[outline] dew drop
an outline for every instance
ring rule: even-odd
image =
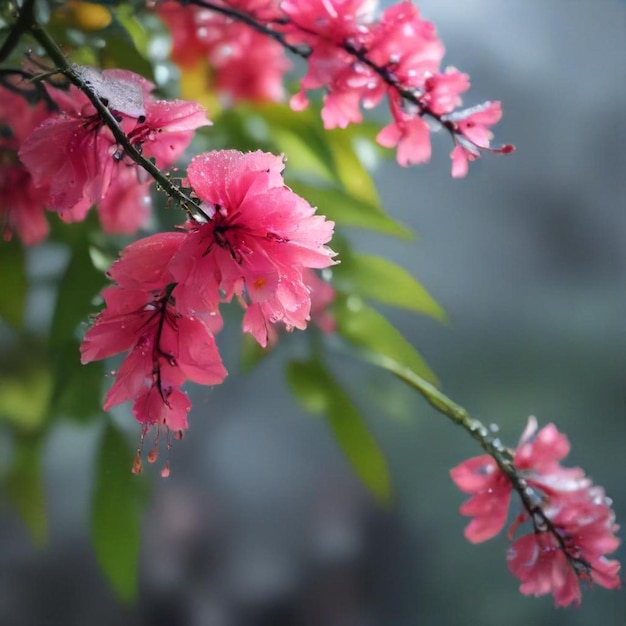
[[[170,473],[170,464],[169,459],[168,459],[165,464],[161,471],[161,478],[165,478],[169,477]]]
[[[151,450],[147,456],[147,459],[149,463],[153,463],[157,460],[158,456],[158,450],[156,446],[151,449]]]

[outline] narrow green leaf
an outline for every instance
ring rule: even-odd
[[[129,4],[122,4],[113,8],[113,14],[115,18],[126,31],[129,37],[132,41],[136,49],[144,59],[148,58],[150,42],[150,34],[147,30],[142,22],[137,16],[135,8]]]
[[[338,289],[376,300],[383,303],[407,309],[428,315],[441,321],[446,321],[446,315],[443,309],[432,297],[421,284],[404,269],[392,262],[384,258],[354,253],[344,253],[341,257],[341,263],[333,269],[333,283]]]
[[[105,370],[103,361],[89,363],[84,366],[80,361],[79,341],[71,340],[57,347],[51,357],[55,373],[54,389],[50,404],[50,413],[83,422],[87,421],[91,418],[102,415],[101,403],[102,397],[102,386],[105,379]]]
[[[50,335],[50,345],[55,348],[75,338],[75,332],[77,328],[93,311],[93,299],[106,282],[105,274],[94,268],[90,255],[88,242],[85,237],[73,242],[70,260],[59,287]]]
[[[375,185],[370,174],[364,166],[356,149],[359,144],[354,140],[359,137],[355,133],[356,125],[347,129],[338,129],[327,131],[327,141],[333,154],[337,176],[345,189],[350,195],[374,206],[382,213],[382,208]]]
[[[4,319],[7,323],[16,328],[21,328],[25,309],[27,290],[27,280],[25,266],[25,256],[23,246],[16,240],[9,242],[0,242],[0,266],[2,270],[2,288],[0,292],[0,319]]]
[[[292,362],[287,365],[287,377],[295,396],[305,410],[315,414],[324,413],[339,445],[359,476],[379,501],[386,503],[390,501],[392,496],[391,480],[386,460],[376,441],[356,408],[328,371],[318,361]]]
[[[51,410],[56,413],[62,413],[68,417],[83,420],[100,413],[101,386],[104,375],[103,365],[99,363],[83,366],[80,361],[78,332],[82,324],[86,330],[87,319],[94,311],[93,300],[106,281],[105,273],[94,268],[91,256],[88,237],[85,233],[81,238],[72,240],[71,257],[58,289],[57,298],[49,339],[49,358],[54,376]]]
[[[140,511],[143,498],[143,485],[139,478],[131,473],[133,455],[120,432],[109,422],[104,432],[97,461],[97,472],[91,514],[91,531],[92,541],[98,561],[114,589],[123,601],[130,602],[136,597],[137,587],[138,562],[140,545]]]
[[[336,157],[330,144],[327,133],[323,128],[315,111],[311,110],[296,112],[291,110],[289,106],[272,104],[255,106],[255,112],[262,117],[267,126],[267,133],[275,143],[279,151],[284,151],[288,158],[288,167],[293,173],[294,169],[301,172],[313,173],[330,181],[340,182],[337,172]]]
[[[368,306],[357,296],[343,296],[339,295],[334,304],[334,312],[337,325],[337,332],[348,341],[363,351],[365,358],[370,362],[378,366],[396,373],[399,368],[407,369],[432,383],[437,385],[437,378],[416,350],[388,320],[376,310]]]
[[[35,544],[42,545],[47,541],[48,528],[42,468],[43,437],[40,433],[36,435],[17,435],[15,439],[12,463],[6,478],[6,488],[8,497],[15,505]]]
[[[249,373],[255,369],[257,365],[273,352],[271,347],[264,348],[248,333],[242,334],[240,357],[241,370],[245,373]]]
[[[339,225],[367,229],[409,240],[415,237],[410,229],[391,218],[381,211],[374,205],[353,196],[338,188],[313,186],[293,179],[288,175],[286,179],[289,186],[297,193],[303,197],[312,205],[317,207],[319,213],[333,220]]]

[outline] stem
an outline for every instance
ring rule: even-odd
[[[82,79],[65,57],[61,49],[42,26],[37,23],[32,14],[32,2],[29,4],[25,3],[18,22],[22,24],[22,29],[28,31],[43,48],[62,74],[73,84],[86,95],[101,117],[104,123],[110,130],[116,140],[132,160],[149,173],[163,191],[180,202],[182,208],[191,215],[195,214],[207,217],[201,207],[166,175],[151,161],[147,159],[133,146],[113,115],[107,107],[91,89],[87,83]]]

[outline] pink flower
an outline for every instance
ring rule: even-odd
[[[134,242],[123,251],[121,257],[111,268],[109,275],[117,284],[104,290],[103,295],[106,307],[86,334],[81,345],[81,359],[83,363],[110,357],[120,353],[127,353],[106,396],[104,406],[105,411],[125,401],[133,401],[133,412],[137,420],[146,428],[153,426],[177,433],[187,428],[187,416],[191,403],[179,387],[188,380],[209,385],[220,384],[226,375],[212,333],[218,327],[210,328],[199,318],[181,313],[176,302],[175,292],[176,284],[168,268],[169,262],[187,238],[186,233],[163,233]]]
[[[18,150],[26,138],[30,135],[34,128],[43,122],[50,113],[42,102],[30,107],[25,97],[7,88],[0,88],[0,155],[0,225],[5,239],[10,239],[15,231],[26,245],[33,245],[45,239],[49,230],[44,208],[48,194],[48,188],[36,188],[30,174],[18,159]],[[16,89],[27,89],[27,85],[20,79],[14,80]]]
[[[427,77],[438,71],[445,51],[433,24],[421,18],[418,8],[408,0],[388,7],[372,31],[372,41],[367,52],[367,57],[377,65],[390,70],[400,83],[406,88],[413,87],[422,88]]]
[[[492,457],[485,455],[469,459],[451,470],[451,476],[453,481],[459,489],[465,493],[472,494],[471,498],[463,504],[460,510],[463,515],[471,516],[474,518],[465,529],[465,536],[471,543],[479,543],[495,537],[503,528],[506,522],[512,487],[505,475],[500,471]]]
[[[580,604],[581,598],[581,592],[577,574],[553,535],[549,533],[541,533],[537,535],[526,535],[517,540],[507,552],[507,560],[511,573],[522,581],[520,591],[525,595],[533,595],[537,597],[551,593],[554,597],[556,606],[566,606],[572,603]]]
[[[30,172],[37,187],[49,188],[47,203],[49,208],[57,211],[64,221],[82,221],[93,204],[98,204],[103,227],[106,232],[132,232],[142,225],[148,213],[145,201],[147,188],[143,173],[134,162],[127,158],[85,94],[72,85],[67,93],[50,87],[49,92],[59,107],[59,112],[52,115],[29,136],[20,148],[19,156]],[[154,100],[150,94],[153,85],[142,77],[123,70],[106,70],[101,73],[92,68],[82,67],[77,70],[93,91],[118,119],[120,126],[135,147],[156,160],[157,167],[168,167],[180,156],[191,140],[195,129],[209,123],[203,110],[198,104],[178,101],[168,102]],[[139,211],[133,208],[131,201],[140,201]]]
[[[285,92],[282,79],[291,66],[281,45],[264,35],[253,30],[241,23],[231,23],[226,26],[220,41],[212,44],[207,51],[209,62],[216,71],[215,80],[217,91],[226,96],[228,102],[238,102],[244,100],[256,102],[281,102],[284,98]],[[261,64],[258,59],[264,59]],[[249,54],[252,49],[254,54]]]
[[[454,68],[448,67],[444,73],[438,72],[428,76],[424,82],[424,94],[421,98],[421,101],[427,104],[429,110],[438,115],[443,115],[452,112],[456,107],[461,106],[462,102],[460,94],[468,90],[470,85],[469,78],[467,74],[460,72]]]
[[[501,102],[487,102],[481,105],[449,115],[446,119],[454,124],[455,128],[463,137],[474,145],[481,148],[489,148],[492,134],[489,128],[500,120],[502,116]]]
[[[305,328],[310,316],[311,299],[309,290],[302,277],[305,268],[322,268],[331,265],[334,254],[325,244],[331,239],[334,224],[323,217],[314,215],[315,209],[284,185],[281,173],[284,166],[281,158],[262,152],[246,153],[230,150],[203,154],[193,159],[188,169],[189,183],[200,199],[209,219],[206,223],[189,223],[187,237],[171,263],[171,271],[177,283],[177,305],[182,310],[202,317],[219,315],[218,308],[222,297],[229,302],[235,295],[246,309],[243,322],[243,330],[252,334],[262,346],[267,346],[269,325],[282,322],[287,329]]]
[[[534,531],[516,540],[507,555],[510,571],[522,581],[520,591],[525,594],[544,595],[551,592],[558,607],[580,602],[579,578],[594,582],[606,588],[619,587],[619,562],[605,558],[617,549],[619,541],[615,534],[618,530],[611,504],[600,487],[596,487],[580,468],[565,468],[559,463],[569,454],[569,441],[552,423],[537,432],[537,420],[532,416],[512,460],[520,479],[525,483],[525,508],[515,521],[509,532],[511,537],[522,524],[531,523]],[[467,460],[451,471],[452,479],[459,488],[472,496],[461,508],[461,512],[474,518],[465,530],[466,537],[473,542],[483,541],[496,535],[505,525],[512,488],[509,479],[488,455]]]
[[[218,91],[234,102],[242,100],[263,101],[280,101],[284,97],[283,76],[290,66],[281,45],[246,25],[214,12],[198,7],[183,7],[179,3],[165,2],[159,6],[159,14],[171,30],[173,44],[172,59],[183,67],[192,67],[202,59],[207,59],[215,73],[215,83]],[[281,17],[277,1],[259,0],[240,0],[236,2],[228,2],[226,6],[253,16],[263,24]],[[257,59],[264,59],[261,64]]]
[[[349,38],[364,30],[363,25],[373,21],[376,2],[371,0],[311,0],[307,2],[296,0],[282,0],[279,7],[289,20],[286,31],[296,33],[299,40],[303,40],[315,45],[321,39],[339,44],[343,43]]]
[[[305,3],[288,0],[281,3],[281,8],[290,20],[284,28],[289,41],[297,45],[307,44],[312,51],[308,59],[309,66],[307,73],[301,81],[301,91],[291,99],[291,107],[295,110],[301,110],[309,104],[304,91],[325,87],[327,91],[322,110],[322,117],[325,129],[344,128],[351,123],[362,122],[361,104],[371,107],[383,97],[385,91],[380,89],[381,79],[371,68],[355,60],[354,56],[343,48],[347,45],[355,49],[365,48],[370,38],[370,24],[373,19],[374,3],[367,0],[319,0]]]
[[[89,109],[90,105],[85,95],[76,90],[74,96],[85,103],[86,115],[69,116],[57,114],[49,118],[36,129],[20,149],[19,156],[30,172],[36,185],[40,187],[49,187],[48,207],[58,213],[64,221],[82,221],[93,203],[101,198],[104,190],[108,188],[114,166],[113,154],[115,150],[114,142],[109,130],[105,128],[95,111]]]
[[[605,558],[605,554],[615,551],[620,543],[614,533],[618,530],[609,503],[600,488],[595,488],[577,491],[566,497],[558,497],[547,503],[546,513],[561,539],[561,543],[554,534],[545,530],[526,535],[516,540],[507,553],[509,570],[522,581],[520,591],[525,594],[538,596],[553,593],[556,606],[566,606],[572,603],[579,605],[581,600],[579,577],[609,589],[619,587],[619,562]]]
[[[136,119],[128,120],[125,125],[126,133],[132,144],[139,148],[144,156],[155,159],[156,164],[161,168],[169,168],[184,152],[192,140],[196,129],[212,124],[207,118],[205,109],[199,103],[178,100],[170,101],[148,99],[145,103],[145,114]]]
[[[390,148],[397,147],[397,160],[400,165],[404,166],[426,162],[431,158],[430,128],[421,116],[417,115],[410,103],[406,103],[396,92],[391,92],[389,97],[391,110],[395,121],[386,126],[378,133],[376,140],[381,146]]]

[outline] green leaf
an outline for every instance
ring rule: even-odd
[[[28,529],[35,544],[42,545],[46,543],[48,530],[42,467],[43,439],[41,434],[35,435],[18,435],[15,440],[12,463],[6,478],[6,488],[8,497],[14,504]]]
[[[241,368],[244,373],[249,373],[254,370],[259,363],[272,353],[272,347],[263,348],[252,336],[247,333],[242,335],[241,345],[240,360]]]
[[[333,269],[333,285],[341,290],[376,300],[383,303],[407,309],[428,315],[441,321],[446,321],[446,314],[440,306],[430,295],[423,286],[404,269],[392,262],[384,258],[354,253],[343,253],[340,257],[342,262]]]
[[[78,341],[71,341],[57,347],[51,357],[55,374],[55,385],[50,404],[50,412],[54,414],[84,422],[94,417],[102,415],[101,403],[102,395],[102,385],[105,378],[104,361],[94,362],[83,365],[80,361],[80,351]]]
[[[287,166],[290,170],[317,174],[327,180],[339,183],[341,179],[337,176],[336,158],[329,141],[327,133],[323,128],[316,112],[312,110],[296,112],[286,105],[258,105],[254,111],[260,116],[267,126],[267,134],[275,143],[279,151],[284,151],[288,159]]]
[[[98,457],[96,479],[91,514],[91,536],[98,562],[118,595],[123,601],[130,602],[136,597],[139,553],[140,547],[140,514],[144,493],[144,486],[139,478],[131,473],[133,455],[120,432],[110,422],[104,431]]]
[[[75,339],[75,332],[77,328],[93,311],[93,299],[106,282],[106,276],[100,271],[95,269],[91,260],[88,242],[86,236],[73,243],[69,264],[60,283],[50,334],[50,343],[53,349]]]
[[[388,320],[376,310],[368,306],[357,296],[347,296],[338,295],[334,304],[334,312],[337,325],[337,332],[343,337],[362,351],[365,358],[375,365],[396,373],[399,368],[407,369],[436,385],[437,378],[416,350]]]
[[[24,249],[18,241],[0,242],[0,266],[2,270],[2,288],[0,292],[0,319],[4,319],[7,323],[16,328],[21,328],[25,310],[27,290],[27,280],[25,266],[25,258]]]
[[[289,186],[312,205],[317,207],[319,213],[333,220],[340,226],[356,227],[396,236],[408,240],[413,239],[414,235],[410,229],[388,216],[375,205],[353,196],[339,188],[313,186],[293,179],[288,175],[286,179]]]
[[[287,377],[295,396],[305,410],[315,414],[324,413],[339,445],[343,450],[356,472],[379,501],[387,504],[392,498],[392,489],[388,466],[385,458],[376,441],[356,408],[345,393],[322,364],[316,361],[292,362],[287,365]]]
[[[102,363],[96,363],[85,366],[80,363],[79,339],[76,335],[81,323],[85,328],[88,317],[94,310],[93,300],[106,281],[105,274],[93,267],[87,235],[72,241],[72,255],[58,289],[56,308],[54,312],[49,341],[49,359],[55,376],[51,406],[53,412],[62,413],[66,416],[83,420],[101,413],[99,406],[104,370]]]
[[[148,59],[150,42],[150,34],[145,27],[141,20],[139,19],[133,6],[129,4],[124,4],[117,7],[113,10],[114,17],[125,30],[132,41],[136,49],[144,59]]]
[[[100,62],[103,68],[108,68],[123,67],[127,69],[143,76],[150,80],[153,76],[153,70],[152,65],[139,54],[133,42],[126,37],[117,35],[107,35],[106,40],[106,45],[100,53]]]
[[[358,126],[352,126],[345,130],[339,129],[327,131],[327,141],[334,157],[336,173],[345,190],[352,196],[376,207],[382,212],[380,200],[375,186],[370,174],[364,166],[359,156],[357,148],[360,130]]]
[[[10,424],[21,432],[32,433],[39,431],[48,417],[48,410],[52,388],[52,375],[46,363],[42,361],[34,362],[19,364],[13,363],[12,371],[7,371],[2,367],[0,373],[0,418]]]

